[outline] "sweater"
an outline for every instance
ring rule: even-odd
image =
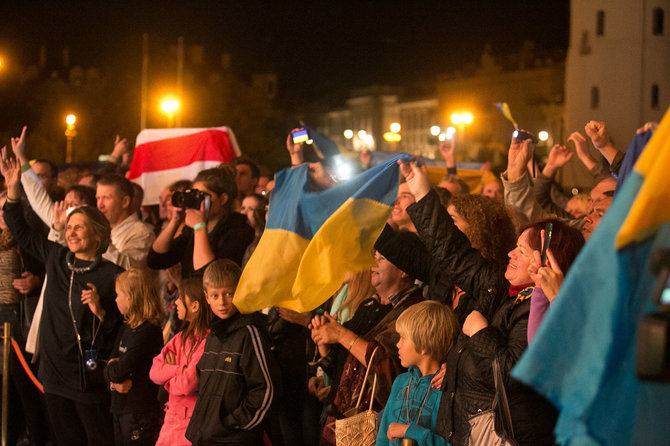
[[[432,375],[421,376],[419,369],[412,365],[407,372],[398,376],[393,383],[390,395],[383,412],[376,443],[378,446],[395,445],[401,445],[402,439],[390,441],[387,436],[388,427],[392,423],[399,423],[409,425],[404,438],[410,438],[416,441],[419,446],[441,446],[446,445],[446,441],[435,431],[440,400],[442,392],[430,387]]]
[[[105,402],[109,399],[109,391],[102,378],[94,380],[96,374],[84,371],[68,302],[72,302],[72,310],[81,339],[82,349],[89,350],[95,337],[94,348],[97,352],[98,360],[106,360],[111,353],[122,319],[115,302],[115,278],[123,269],[105,260],[90,270],[72,275],[67,264],[66,257],[69,252],[67,248],[49,241],[42,235],[35,235],[25,223],[20,203],[7,202],[4,207],[4,216],[8,226],[22,249],[45,263],[49,282],[44,299],[44,310],[41,322],[39,377],[46,392],[90,404]],[[106,313],[102,322],[97,319],[86,305],[81,302],[82,290],[88,288],[88,283],[93,283],[97,288],[101,304]],[[76,267],[94,266],[92,262],[75,259]],[[71,296],[68,292],[71,275],[73,280]]]
[[[118,361],[108,362],[105,371],[105,378],[107,382],[120,383],[128,379],[132,379],[132,387],[128,393],[119,393],[112,390],[111,403],[111,411],[116,414],[129,413],[135,413],[158,412],[159,408],[157,398],[158,386],[149,379],[149,372],[152,363],[153,357],[159,353],[163,344],[162,339],[162,330],[158,327],[146,321],[134,329],[124,323],[120,331],[110,358],[118,358]]]
[[[247,247],[254,239],[254,231],[246,222],[246,217],[238,213],[232,213],[220,220],[208,235],[208,239],[215,259],[229,259],[240,265]],[[147,265],[153,269],[166,269],[181,261],[182,267],[182,277],[189,277],[194,274],[203,275],[205,267],[195,270],[193,266],[194,236],[192,228],[185,227],[181,235],[174,239],[166,253],[158,253],[151,248],[147,258]]]

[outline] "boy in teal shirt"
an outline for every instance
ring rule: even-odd
[[[446,445],[446,441],[434,431],[441,395],[439,390],[431,388],[431,379],[445,361],[449,350],[456,339],[459,329],[458,323],[452,311],[449,307],[434,301],[424,301],[411,306],[400,315],[396,322],[396,330],[400,336],[398,347],[401,364],[409,370],[395,379],[385,408],[383,413],[376,444],[380,446],[391,445],[400,445],[403,438],[411,438],[421,446]]]

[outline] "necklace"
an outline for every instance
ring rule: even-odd
[[[75,257],[73,252],[69,251],[66,255],[66,262],[68,267],[71,272],[76,273],[83,273],[91,270],[97,267],[101,260],[101,257],[98,253],[95,257],[94,260],[90,265],[81,267],[75,267]]]
[[[406,407],[406,411],[407,423],[411,422],[410,418],[409,405],[409,395],[412,379],[411,374],[408,385],[407,384],[404,400]],[[424,407],[427,401],[428,396],[430,392],[430,384],[424,396],[420,407],[415,420],[414,419],[414,424],[418,424],[418,422]]]

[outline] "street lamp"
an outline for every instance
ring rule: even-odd
[[[540,141],[547,141],[549,138],[549,133],[546,131],[541,131],[538,133],[538,137]]]
[[[350,129],[346,129],[344,132],[344,137],[349,140],[353,138],[354,134],[352,130]]]
[[[77,134],[75,126],[76,118],[74,114],[67,115],[65,120],[67,127],[66,125],[65,135],[67,139],[66,152],[66,163],[72,163],[72,140]]]
[[[465,130],[465,126],[471,124],[473,121],[473,115],[467,111],[463,113],[453,113],[450,118],[452,123],[458,126],[458,139],[463,146]]]
[[[166,114],[168,118],[168,122],[167,127],[169,128],[174,127],[174,117],[175,113],[179,107],[179,102],[175,99],[165,99],[161,104],[162,109]]]
[[[439,126],[435,125],[433,125],[432,127],[431,125],[430,131],[431,135],[436,136],[440,135],[441,129]]]
[[[401,127],[400,123],[396,122],[392,122],[394,123],[391,123],[389,128],[392,133],[399,133],[401,129]]]

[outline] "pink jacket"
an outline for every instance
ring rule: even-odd
[[[181,347],[181,339],[182,333],[180,332],[166,344],[159,355],[154,358],[150,374],[151,379],[155,384],[163,385],[169,394],[165,412],[165,420],[156,445],[191,445],[184,435],[192,414],[196,401],[196,392],[198,388],[198,381],[196,373],[196,365],[203,353],[206,336],[202,338],[191,357],[187,359],[187,353],[191,348],[191,344],[188,340],[183,351]],[[176,365],[165,364],[165,356],[166,352],[173,352],[176,357]]]

